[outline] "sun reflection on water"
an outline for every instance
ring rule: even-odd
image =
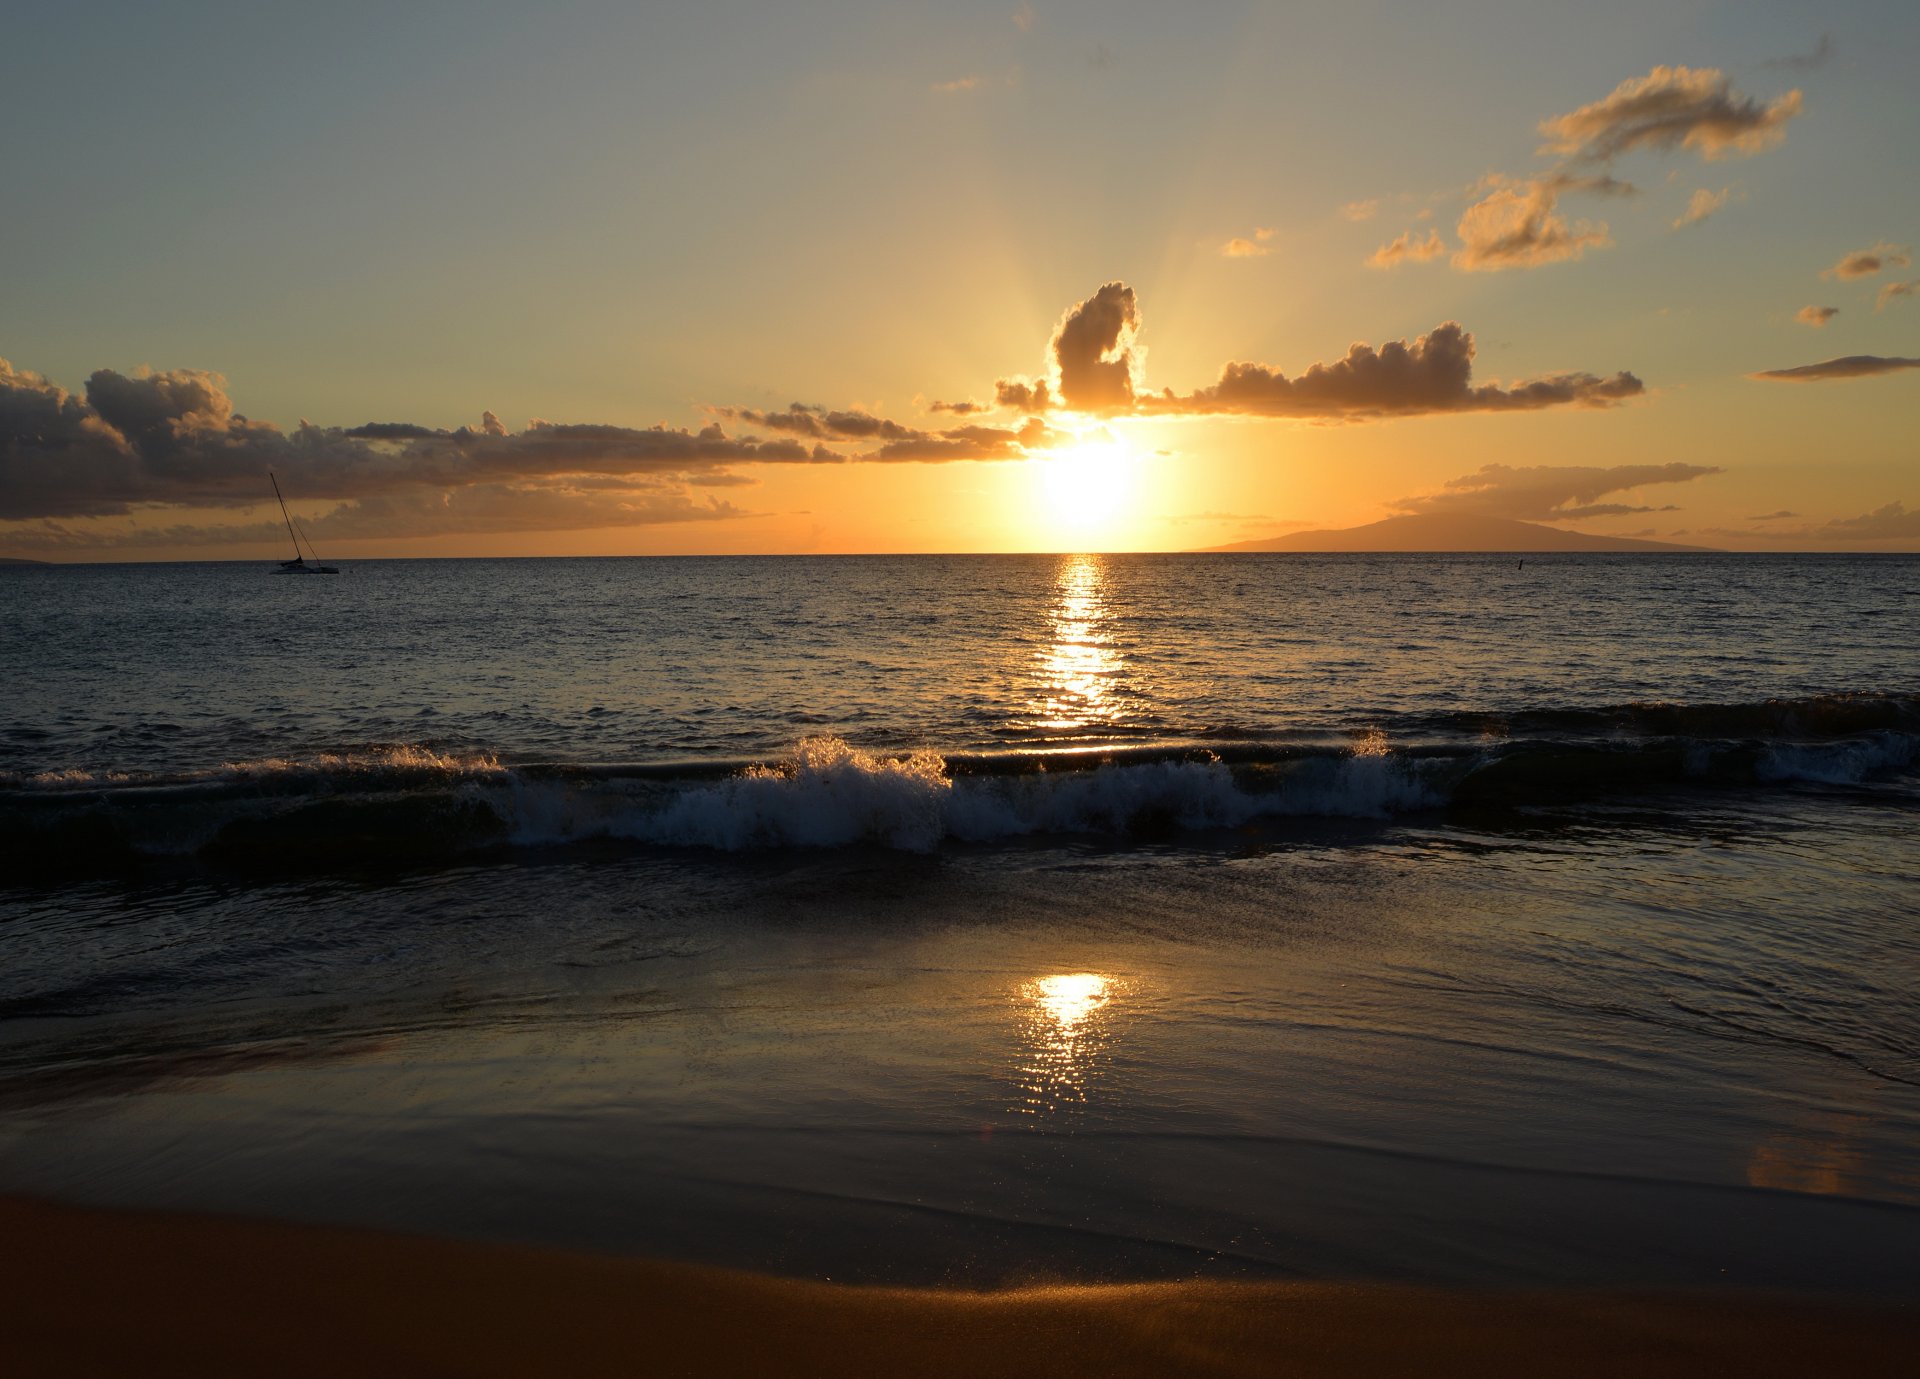
[[[1085,1104],[1099,1069],[1107,1059],[1113,1036],[1112,1006],[1121,989],[1113,979],[1091,972],[1052,974],[1024,984],[1019,990],[1021,1005],[1021,1045],[1016,1074],[1019,1097],[1012,1111],[1037,1116],[1052,1114],[1066,1107]]]
[[[1049,642],[1036,653],[1039,692],[1029,705],[1038,726],[1050,730],[1073,729],[1116,724],[1128,715],[1117,694],[1125,671],[1124,660],[1113,644],[1104,589],[1104,570],[1099,556],[1081,555],[1064,559],[1057,577],[1054,602],[1049,610]]]

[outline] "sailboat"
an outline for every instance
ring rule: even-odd
[[[303,554],[301,541],[277,484],[277,479],[270,470],[269,475],[295,550],[295,558],[279,563],[278,572],[286,574],[338,574],[338,568],[321,564],[309,541],[304,554],[311,554],[314,558],[310,564]]]

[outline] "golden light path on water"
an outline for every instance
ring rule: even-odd
[[[1011,1110],[1018,1114],[1041,1116],[1086,1103],[1101,1066],[1107,1059],[1115,1033],[1115,1005],[1125,988],[1112,977],[1090,972],[1045,975],[1019,987],[1021,1041],[1016,1073],[1019,1098]]]
[[[1037,726],[1051,730],[1112,726],[1128,716],[1117,693],[1125,672],[1125,661],[1113,644],[1103,583],[1104,573],[1101,558],[1093,555],[1079,555],[1064,559],[1057,577],[1054,600],[1049,610],[1049,641],[1036,655],[1040,691],[1029,706]]]

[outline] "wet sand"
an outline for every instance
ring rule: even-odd
[[[967,1292],[846,1287],[640,1259],[228,1218],[68,1207],[0,1197],[0,1366],[15,1379],[57,1375],[693,1375],[996,1374],[1357,1376],[1370,1375],[1878,1375],[1904,1372],[1920,1340],[1920,1298],[1907,1305],[1748,1293],[1491,1292],[1317,1282],[1272,1284],[1173,1283]]]

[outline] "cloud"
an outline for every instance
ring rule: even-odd
[[[986,85],[986,79],[978,75],[968,75],[957,78],[932,84],[929,90],[939,94],[960,94],[978,90]]]
[[[1270,252],[1268,245],[1276,233],[1271,227],[1260,227],[1255,230],[1253,238],[1237,237],[1231,238],[1220,247],[1219,252],[1222,256],[1234,258],[1263,257]]]
[[[1822,328],[1835,316],[1840,313],[1840,308],[1832,306],[1808,305],[1802,307],[1795,315],[1795,320],[1815,328]]]
[[[720,414],[753,425],[825,441],[891,441],[923,438],[927,433],[860,410],[834,411],[822,407],[793,402],[783,411],[771,412],[742,408],[716,408]]]
[[[960,426],[944,432],[918,434],[888,442],[877,449],[854,457],[860,460],[882,462],[944,462],[1024,459],[1031,450],[1049,448],[1068,438],[1065,433],[1050,429],[1040,418],[1034,416],[1017,429],[974,425]]]
[[[1395,340],[1377,348],[1358,342],[1338,361],[1314,364],[1294,379],[1263,363],[1227,363],[1215,384],[1188,394],[1143,392],[1137,373],[1143,364],[1134,342],[1142,321],[1134,289],[1116,280],[1065,313],[1050,346],[1055,366],[1052,380],[1000,379],[995,388],[999,406],[1037,414],[1059,408],[1091,412],[1166,415],[1232,415],[1346,421],[1467,411],[1519,411],[1561,406],[1608,407],[1645,391],[1640,380],[1625,371],[1604,379],[1588,373],[1557,374],[1507,387],[1472,384],[1473,338],[1452,321],[1411,343]]]
[[[1378,198],[1348,202],[1341,209],[1342,215],[1349,221],[1359,222],[1371,219],[1380,210],[1381,202]]]
[[[1528,268],[1581,258],[1588,248],[1605,248],[1612,244],[1607,225],[1582,221],[1570,226],[1565,218],[1555,213],[1561,191],[1573,189],[1610,191],[1627,186],[1610,180],[1571,179],[1552,176],[1499,186],[1463,213],[1456,227],[1463,244],[1450,261],[1462,271],[1496,271],[1512,268]]]
[[[1703,188],[1694,190],[1684,212],[1672,222],[1672,228],[1676,230],[1704,221],[1726,205],[1732,189],[1728,187],[1716,192]]]
[[[1882,241],[1867,249],[1855,251],[1844,256],[1834,266],[1822,271],[1820,277],[1828,279],[1850,280],[1875,274],[1886,268],[1906,267],[1911,264],[1911,248]]]
[[[1789,510],[1780,510],[1773,513],[1762,515],[1752,516],[1745,520],[1753,522],[1763,522],[1794,518],[1798,516],[1796,512]]]
[[[1000,379],[995,384],[996,405],[1026,412],[1042,412],[1050,409],[1055,403],[1046,380],[1031,381],[1023,379]]]
[[[1920,358],[1886,357],[1867,355],[1853,355],[1801,366],[1757,372],[1749,376],[1757,379],[1794,382],[1812,382],[1833,379],[1868,377],[1910,369],[1920,368]]]
[[[1057,400],[1058,404],[1081,411],[1128,410],[1133,404],[1135,358],[1131,346],[1140,322],[1134,289],[1119,281],[1105,283],[1095,294],[1065,313],[1049,345],[1054,368],[1054,384],[1006,378],[996,383],[996,396],[1002,405],[1030,411],[1044,410]]]
[[[1036,22],[1037,16],[1033,6],[1029,3],[1022,3],[1015,11],[1012,16],[1012,21],[1014,25],[1020,32],[1025,33],[1031,32]]]
[[[1130,347],[1140,322],[1134,290],[1117,281],[1104,284],[1095,295],[1067,314],[1053,339],[1052,350],[1058,365],[1059,395],[1067,406],[1090,410],[1120,407],[1132,402],[1134,357]]]
[[[1405,261],[1426,262],[1442,256],[1446,253],[1446,246],[1437,231],[1430,230],[1424,239],[1415,241],[1413,230],[1406,230],[1390,242],[1380,247],[1366,261],[1369,267],[1390,269]]]
[[[1142,320],[1134,289],[1115,280],[1064,312],[1049,344],[1050,371],[1041,379],[1000,379],[993,406],[1030,414],[1014,425],[911,426],[865,410],[795,402],[778,409],[711,407],[719,419],[696,430],[533,420],[514,433],[490,410],[474,425],[448,429],[398,419],[283,429],[238,413],[220,375],[202,370],[95,372],[79,394],[0,359],[0,522],[15,524],[8,539],[55,540],[60,521],[141,516],[144,531],[171,530],[153,519],[167,510],[246,510],[263,503],[270,468],[300,500],[337,503],[315,535],[542,530],[745,516],[710,491],[755,482],[738,470],[750,466],[1019,460],[1072,439],[1041,415],[1060,409],[1108,415],[1268,417],[1343,422],[1458,412],[1611,406],[1645,391],[1633,374],[1561,373],[1508,385],[1472,381],[1473,339],[1453,322],[1413,341],[1353,345],[1342,359],[1311,366],[1293,379],[1265,364],[1230,362],[1213,385],[1188,394],[1143,392],[1144,353],[1136,343]],[[75,541],[114,545],[127,529],[62,529]],[[966,418],[990,408],[970,401],[932,404],[930,411]],[[38,523],[35,537],[20,536],[22,523]]]
[[[1802,113],[1803,99],[1797,88],[1767,103],[1735,93],[1726,75],[1717,69],[1655,66],[1647,76],[1625,80],[1603,99],[1541,122],[1539,130],[1549,140],[1544,150],[1586,162],[1606,162],[1635,149],[1689,148],[1710,161],[1733,154],[1755,154],[1783,141],[1786,123]]]
[[[487,484],[441,492],[416,491],[342,503],[322,515],[299,518],[303,535],[322,548],[353,540],[543,531],[567,531],[745,518],[754,515],[715,497],[699,502],[684,492],[638,485],[610,491],[547,485]],[[107,535],[49,520],[17,526],[7,533],[8,547],[53,552],[114,548],[166,548],[285,543],[285,528],[277,516],[267,520],[212,523],[143,524]]]
[[[1474,473],[1447,481],[1438,492],[1403,499],[1393,505],[1404,512],[1427,514],[1467,514],[1550,521],[1678,510],[1671,506],[1657,507],[1598,502],[1604,496],[1650,485],[1678,483],[1723,472],[1720,468],[1674,462],[1662,465],[1512,467],[1504,464],[1487,464]]]
[[[1920,509],[1907,509],[1901,501],[1894,501],[1880,508],[1857,517],[1831,520],[1818,530],[1818,534],[1842,540],[1875,540],[1920,538]]]
[[[1345,421],[1467,411],[1519,411],[1561,406],[1605,407],[1644,392],[1641,381],[1625,371],[1605,379],[1583,373],[1554,375],[1504,388],[1495,383],[1474,387],[1471,381],[1474,338],[1456,323],[1448,322],[1411,343],[1396,340],[1377,348],[1356,342],[1342,360],[1315,364],[1293,379],[1262,364],[1228,363],[1217,383],[1183,398],[1169,393],[1144,400],[1148,410],[1192,414],[1229,414]]]
[[[1886,283],[1880,289],[1876,298],[1876,311],[1883,310],[1895,299],[1920,295],[1920,279]]]
[[[0,522],[113,517],[144,509],[244,509],[263,502],[269,468],[303,500],[337,500],[347,513],[325,530],[369,531],[376,511],[396,526],[407,513],[422,518],[414,532],[540,530],[730,517],[739,510],[691,492],[749,483],[734,466],[1009,458],[1054,439],[1045,431],[969,427],[926,431],[867,413],[795,404],[778,412],[718,408],[728,417],[781,434],[768,438],[730,433],[716,422],[697,430],[533,421],[515,434],[487,411],[478,425],[449,430],[396,420],[329,428],[302,422],[290,432],[237,413],[223,378],[205,370],[94,372],[79,395],[0,359]]]
[[[1763,61],[1760,65],[1767,69],[1801,72],[1813,71],[1825,65],[1834,51],[1831,34],[1823,32],[1814,48],[1805,55],[1792,55]]]

